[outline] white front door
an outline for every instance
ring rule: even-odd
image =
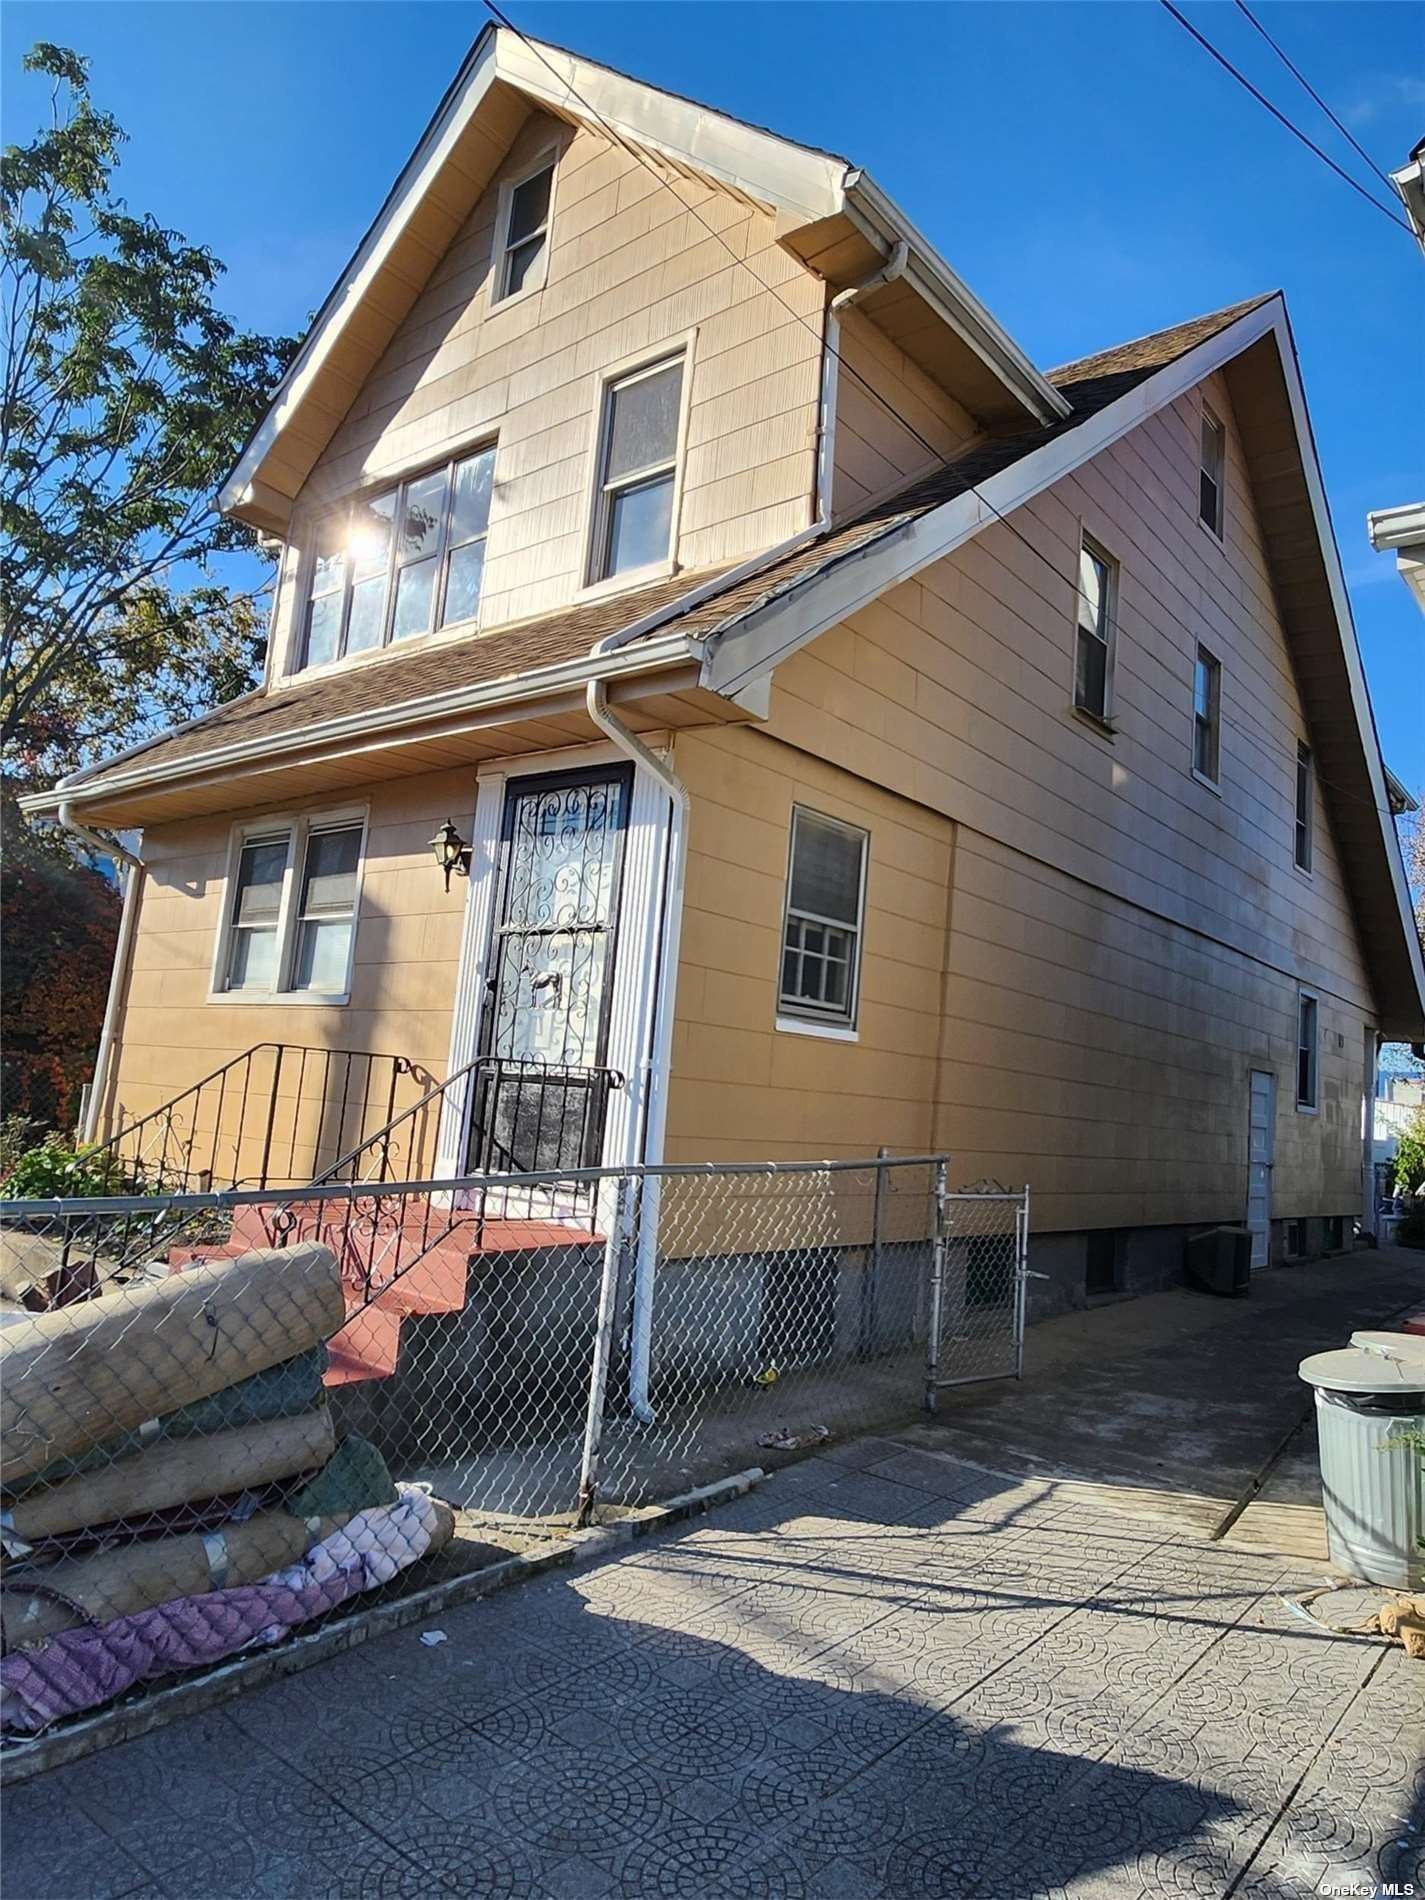
[[[1272,1205],[1272,1176],[1274,1159],[1276,1078],[1273,1072],[1252,1071],[1250,1075],[1247,1224],[1252,1236],[1251,1264],[1254,1269],[1267,1266],[1269,1260]]]

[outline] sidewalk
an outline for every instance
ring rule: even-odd
[[[1284,1275],[1245,1306],[1171,1294],[1086,1320],[1107,1330],[1086,1357],[1068,1320],[1035,1330],[1020,1408],[996,1388],[956,1401],[939,1447],[868,1437],[781,1471],[750,1497],[618,1557],[443,1614],[436,1646],[409,1629],[196,1718],[11,1789],[2,1801],[6,1900],[219,1900],[222,1895],[397,1900],[438,1893],[559,1900],[647,1895],[662,1900],[1092,1900],[1184,1894],[1272,1900],[1314,1894],[1326,1878],[1425,1883],[1425,1668],[1370,1640],[1332,1636],[1290,1615],[1277,1594],[1318,1582],[1320,1568],[1210,1542],[1047,1473],[999,1476],[946,1453],[952,1437],[1004,1438],[1007,1459],[1028,1460],[1072,1394],[1122,1395],[1141,1421],[1138,1435],[1065,1423],[1059,1445],[1095,1449],[1098,1478],[1162,1497],[1220,1448],[1226,1489],[1258,1471],[1302,1404],[1293,1371],[1301,1353],[1418,1296],[1421,1260],[1381,1254]],[[1252,1390],[1228,1406],[1233,1380],[1250,1374]],[[1343,1597],[1326,1608],[1338,1620],[1361,1608]]]

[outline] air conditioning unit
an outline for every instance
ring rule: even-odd
[[[1245,1295],[1250,1289],[1251,1271],[1252,1235],[1245,1227],[1222,1226],[1191,1236],[1186,1243],[1186,1275],[1190,1284],[1220,1295]]]

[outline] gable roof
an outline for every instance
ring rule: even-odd
[[[808,265],[839,287],[846,273],[829,274],[815,255],[830,230],[842,238],[838,256],[863,277],[902,239],[908,244],[908,262],[894,295],[913,298],[925,328],[944,330],[955,358],[977,378],[985,419],[1043,421],[1063,416],[1063,405],[1053,386],[871,178],[841,157],[788,139],[622,74],[570,51],[492,24],[483,29],[374,220],[317,315],[218,499],[219,507],[268,532],[284,533],[293,499],[501,162],[531,108],[600,132],[671,171],[700,177],[779,216],[779,238],[795,251],[798,231],[822,234],[809,242]]]
[[[1290,643],[1320,773],[1386,1036],[1415,1042],[1425,1035],[1425,968],[1391,813],[1391,802],[1283,302],[1274,292],[1064,365],[1051,374],[1069,412],[1063,421],[994,438],[841,523],[753,563],[701,576],[683,574],[645,588],[409,655],[388,655],[347,671],[235,703],[125,756],[70,776],[55,793],[22,801],[28,810],[53,810],[61,793],[78,807],[173,774],[216,772],[240,752],[324,738],[347,723],[368,734],[390,723],[410,724],[430,701],[446,712],[474,699],[488,707],[617,667],[626,673],[696,659],[702,684],[715,694],[734,695],[856,609],[963,543],[1108,446],[1218,368],[1228,377],[1273,580]],[[595,657],[594,643],[617,650]]]

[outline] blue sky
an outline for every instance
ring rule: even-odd
[[[1425,488],[1425,362],[1419,349],[1425,257],[1292,140],[1149,0],[1104,4],[519,4],[505,7],[519,26],[799,139],[842,152],[874,174],[1043,367],[1269,288],[1286,290],[1386,759],[1411,787],[1425,787],[1425,625],[1388,557],[1371,551],[1363,522],[1368,508],[1419,499]],[[129,200],[211,247],[229,266],[221,302],[247,326],[300,329],[350,254],[487,14],[478,4],[325,0],[260,4],[9,0],[3,70],[6,141],[23,138],[42,104],[39,86],[18,76],[19,53],[37,37],[65,43],[91,58],[93,94],[132,134],[120,178]],[[1399,165],[1425,129],[1425,6],[1259,3],[1259,16],[1385,170]],[[1359,165],[1234,7],[1188,0],[1189,16],[1335,157]]]

